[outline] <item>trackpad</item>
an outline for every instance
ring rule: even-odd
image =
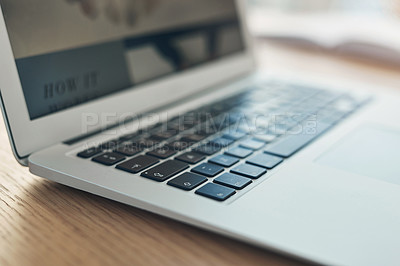
[[[319,163],[331,166],[357,174],[366,176],[393,183],[400,185],[400,132],[368,126],[369,127],[361,127],[347,136],[316,161]]]

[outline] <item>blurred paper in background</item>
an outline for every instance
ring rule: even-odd
[[[400,0],[367,0],[363,1],[351,0],[346,1],[338,0],[279,0],[250,0],[249,17],[251,29],[256,36],[270,39],[293,45],[306,46],[312,49],[322,49],[341,54],[354,56],[400,65]]]

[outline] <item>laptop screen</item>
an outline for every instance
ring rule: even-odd
[[[32,120],[130,88],[168,75],[186,70],[243,50],[244,44],[241,34],[239,20],[234,0],[64,0],[0,0],[23,90],[30,118]]]

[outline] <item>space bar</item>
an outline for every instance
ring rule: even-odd
[[[283,157],[289,157],[298,151],[323,133],[332,125],[319,122],[316,128],[315,132],[307,134],[308,133],[302,133],[284,136],[284,137],[273,143],[272,143],[266,147],[265,152]]]

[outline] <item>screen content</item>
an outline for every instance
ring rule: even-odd
[[[31,120],[75,106],[132,87],[136,85],[197,66],[243,50],[244,46],[234,0],[56,0],[0,0],[1,5],[20,78],[25,99]]]

